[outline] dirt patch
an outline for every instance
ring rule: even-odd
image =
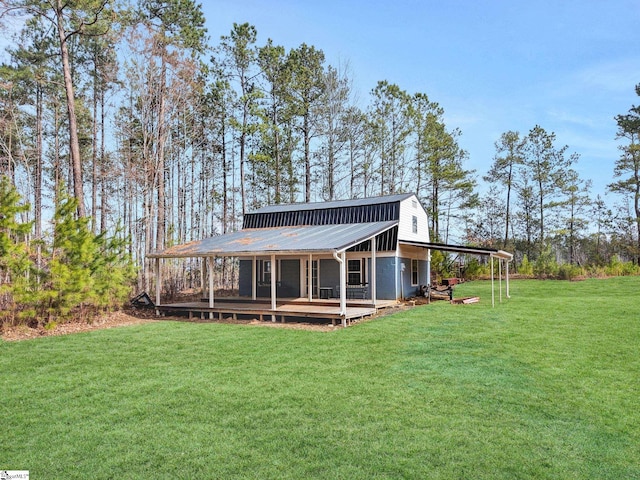
[[[122,311],[118,311],[103,315],[95,319],[91,323],[83,322],[72,322],[56,325],[55,328],[46,329],[43,327],[33,328],[23,325],[9,327],[5,326],[1,336],[4,341],[17,341],[43,337],[48,336],[56,336],[102,329],[133,325],[157,321],[156,319],[147,315],[135,313],[135,316],[130,313]]]

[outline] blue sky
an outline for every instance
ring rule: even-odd
[[[615,116],[640,103],[633,87],[640,82],[640,1],[604,0],[489,1],[397,0],[393,1],[209,0],[202,3],[212,44],[217,44],[220,36],[229,34],[234,22],[254,24],[258,32],[258,45],[263,45],[268,38],[288,49],[306,43],[324,51],[328,63],[335,66],[347,61],[362,105],[367,105],[369,92],[379,80],[388,80],[410,93],[425,93],[444,108],[447,126],[462,129],[461,145],[470,153],[468,168],[476,169],[480,177],[489,168],[495,151],[494,143],[503,132],[513,129],[525,134],[536,124],[557,135],[557,146],[566,145],[581,157],[576,167],[584,179],[593,179],[593,194],[602,194],[612,179],[614,162],[618,157]]]

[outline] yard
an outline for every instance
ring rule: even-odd
[[[473,282],[457,287],[456,296],[481,296],[481,303],[455,306],[440,302],[330,332],[226,324],[165,321],[19,342],[0,342],[1,426],[0,469],[29,470],[33,478],[363,478],[549,478],[640,478],[640,277],[576,282],[512,281],[511,299],[491,309],[490,282]]]

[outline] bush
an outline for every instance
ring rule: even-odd
[[[527,276],[533,276],[533,265],[529,262],[528,257],[525,253],[519,267],[517,269],[517,273]]]
[[[618,256],[614,255],[609,263],[605,268],[606,276],[629,276],[640,275],[640,267],[632,262],[622,262]]]
[[[548,247],[543,250],[538,258],[535,262],[533,268],[533,273],[539,278],[552,278],[557,276],[559,267],[552,252],[550,247]]]
[[[570,264],[563,264],[558,267],[558,278],[562,280],[573,280],[578,277],[585,274],[584,270],[580,267],[576,265]]]
[[[466,264],[463,274],[463,277],[468,280],[472,280],[477,279],[481,277],[485,277],[489,275],[489,267],[485,264],[481,264],[477,258],[471,258]]]
[[[452,263],[448,256],[444,253],[438,250],[433,250],[431,253],[431,271],[435,274],[437,278],[449,278],[454,276],[452,269]]]

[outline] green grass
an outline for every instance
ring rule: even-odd
[[[511,283],[512,299],[491,309],[489,282],[476,282],[459,286],[455,296],[481,295],[480,304],[454,306],[441,302],[329,333],[223,324],[164,322],[14,343],[0,343],[1,426],[0,469],[28,469],[33,478],[332,478],[356,479],[387,478],[549,478],[640,478],[640,277],[578,282],[520,281]]]

